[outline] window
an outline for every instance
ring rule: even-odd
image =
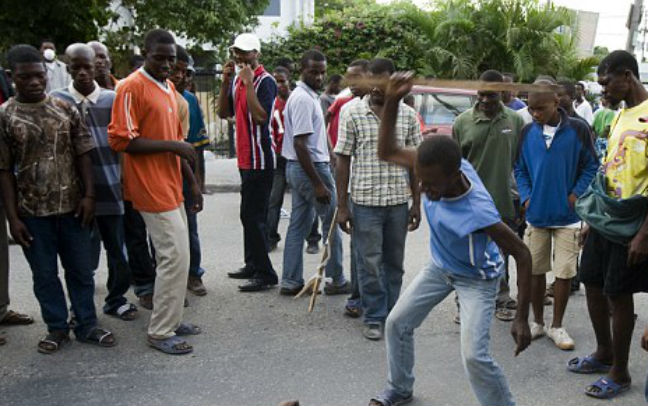
[[[471,107],[475,101],[474,96],[466,95],[447,94],[439,93],[423,93],[421,94],[415,94],[415,106],[420,113],[426,126],[439,125],[447,124],[451,125],[457,116]]]
[[[281,0],[270,0],[270,2],[263,14],[263,16],[275,16],[277,17],[281,15]]]

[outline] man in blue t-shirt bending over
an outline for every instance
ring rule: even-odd
[[[427,138],[417,149],[404,148],[397,143],[394,131],[400,99],[412,90],[412,77],[411,73],[395,73],[389,81],[379,132],[378,156],[382,159],[409,168],[414,168],[421,182],[421,192],[425,195],[424,206],[430,228],[430,248],[432,256],[430,263],[414,280],[401,296],[386,321],[386,342],[388,362],[388,388],[370,402],[370,406],[389,406],[406,404],[413,398],[414,331],[423,321],[432,309],[452,291],[456,290],[462,311],[461,336],[461,352],[465,369],[474,394],[482,405],[514,405],[514,400],[502,371],[492,358],[489,349],[489,329],[495,310],[497,287],[503,263],[498,247],[506,254],[514,256],[517,266],[518,292],[518,308],[511,332],[516,342],[515,356],[530,345],[531,337],[528,323],[531,271],[531,255],[524,243],[503,223],[492,199],[472,166],[466,160],[462,160],[459,146],[452,138],[442,136]]]

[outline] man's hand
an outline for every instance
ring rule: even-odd
[[[511,330],[511,333],[517,345],[515,349],[514,355],[517,356],[529,346],[531,342],[531,335],[529,325],[526,320],[518,319],[516,318],[513,323]]]
[[[575,204],[578,198],[575,194],[571,193],[568,197],[568,203],[570,208],[574,210]]]
[[[75,217],[80,218],[82,227],[87,227],[91,224],[94,217],[95,207],[95,201],[93,197],[86,197],[88,196],[82,198],[79,204],[75,213]]]
[[[249,65],[245,64],[246,65],[239,65],[241,69],[240,70],[238,74],[239,77],[245,86],[250,86],[253,84],[254,78],[254,73]]]
[[[192,185],[191,189],[192,199],[193,204],[191,208],[192,213],[197,213],[203,210],[203,197],[200,185],[197,182]]]
[[[320,183],[321,184],[316,185],[314,189],[315,191],[315,195],[317,202],[324,205],[328,205],[330,203],[331,199],[331,194],[324,184]]]
[[[646,351],[648,351],[648,327],[646,327],[644,331],[644,333],[641,339],[641,347]]]
[[[630,243],[628,253],[628,258],[627,263],[630,268],[641,263],[648,258],[648,239],[641,231],[637,233]]]
[[[29,248],[33,239],[26,225],[25,225],[21,220],[17,219],[13,221],[9,220],[10,232],[14,240],[19,244],[24,247]]]
[[[223,82],[227,83],[228,85],[231,80],[231,79],[235,73],[235,62],[231,60],[224,65],[223,70]]]
[[[195,149],[192,145],[186,142],[182,141],[176,141],[174,146],[173,153],[184,159],[193,167],[194,167],[197,161],[197,157]]]
[[[584,246],[586,240],[590,230],[590,226],[587,224],[585,224],[580,231],[579,238],[579,246],[582,247]]]
[[[413,204],[412,205],[409,211],[408,222],[408,228],[409,232],[417,230],[420,224],[421,218],[420,204]]]
[[[387,88],[385,92],[385,98],[395,99],[400,100],[410,92],[412,88],[413,84],[413,78],[414,72],[397,72],[392,75],[389,80]]]
[[[353,224],[351,213],[346,205],[338,205],[338,208],[336,220],[341,229],[346,233],[350,234],[352,230]]]

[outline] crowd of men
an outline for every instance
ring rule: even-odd
[[[584,283],[597,346],[593,353],[571,359],[566,366],[573,373],[606,375],[585,388],[586,395],[609,399],[630,388],[628,356],[634,323],[633,293],[648,291],[648,223],[646,219],[648,188],[646,144],[648,93],[639,80],[637,62],[628,52],[614,51],[597,67],[605,105],[594,114],[584,95],[584,85],[545,76],[538,77],[526,103],[509,91],[477,91],[476,104],[456,118],[451,137],[429,135],[412,94],[413,74],[398,72],[390,59],[354,60],[344,75],[349,89],[341,89],[342,76],[327,77],[327,57],[317,50],[306,50],[298,64],[282,59],[269,73],[260,62],[261,43],[255,35],[238,35],[230,49],[232,58],[224,67],[217,107],[219,116],[235,121],[237,161],[241,179],[240,217],[243,228],[244,265],[227,276],[242,280],[240,292],[258,292],[279,285],[279,294],[292,296],[304,289],[303,249],[316,254],[320,237],[329,248],[324,295],[349,295],[344,311],[348,317],[363,318],[363,335],[369,340],[387,339],[388,387],[369,402],[372,406],[405,404],[413,398],[414,332],[433,308],[454,290],[464,366],[477,400],[484,405],[515,404],[504,374],[489,353],[489,330],[493,317],[511,322],[517,355],[534,340],[547,335],[560,350],[574,350],[575,344],[563,322],[571,292]],[[22,248],[33,274],[33,287],[47,331],[36,347],[43,354],[56,353],[69,339],[70,329],[78,341],[111,348],[118,343],[113,334],[99,325],[94,303],[94,276],[103,242],[108,267],[107,294],[102,312],[125,321],[138,317],[138,307],[124,296],[132,285],[140,307],[151,310],[147,339],[150,346],[167,354],[185,354],[194,350],[185,337],[202,333],[199,326],[183,321],[187,290],[205,296],[197,213],[203,209],[205,126],[197,96],[192,92],[193,60],[168,31],[157,29],[147,33],[138,66],[122,81],[112,76],[109,50],[99,42],[71,44],[65,51],[67,65],[57,59],[54,44],[46,40],[39,49],[17,44],[6,54],[12,82],[0,74],[0,182],[3,206],[11,234]],[[420,226],[422,206],[430,228],[430,262],[401,294],[407,234]],[[5,227],[0,227],[0,324],[30,324],[33,318],[8,309],[8,259]],[[282,241],[277,229],[287,187],[292,200],[280,278],[268,254]],[[514,82],[513,76],[486,69],[479,80],[496,83]],[[517,270],[517,299],[510,297],[508,256],[514,257]],[[350,273],[345,277],[341,231],[350,234]],[[551,324],[545,325],[544,306],[554,304]],[[63,266],[68,299],[58,276],[58,258]],[[555,282],[547,287],[546,273],[554,272]],[[641,343],[648,350],[648,334]]]

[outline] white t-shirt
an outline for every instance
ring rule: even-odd
[[[553,141],[555,134],[557,130],[560,125],[560,123],[556,126],[544,125],[543,128],[543,138],[546,144],[546,146],[548,149],[551,145]]]
[[[584,99],[583,102],[578,105],[577,104],[575,100],[574,103],[574,107],[578,115],[587,121],[590,126],[592,125],[594,117],[593,118],[593,113],[592,108],[590,104],[587,100]]]

